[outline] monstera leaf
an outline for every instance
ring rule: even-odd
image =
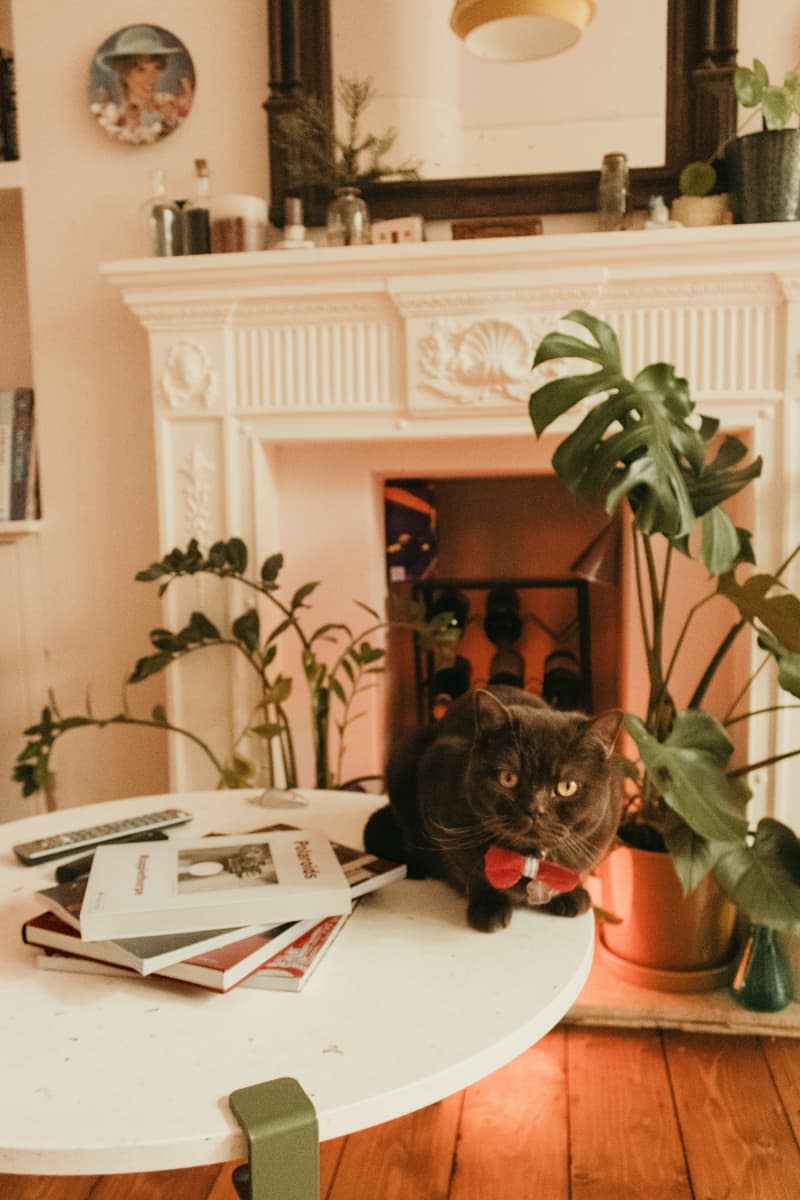
[[[779,659],[782,655],[800,653],[800,598],[787,589],[776,576],[765,574],[754,574],[740,586],[731,572],[724,575],[718,581],[718,591],[732,601],[744,618],[761,630],[766,630],[771,636],[768,646]],[[770,594],[777,588],[777,594]]]
[[[752,846],[744,844],[732,845],[718,859],[714,868],[716,877],[726,894],[753,923],[794,932],[800,931],[800,842],[794,832],[780,822],[771,818],[763,818],[758,825]]]
[[[747,554],[726,516],[714,512],[720,503],[737,492],[761,472],[760,460],[735,470],[747,449],[736,437],[725,438],[714,460],[706,463],[706,448],[719,427],[716,420],[696,416],[686,380],[677,375],[669,363],[647,365],[632,381],[623,374],[617,337],[608,325],[583,311],[572,311],[565,319],[585,327],[593,341],[558,332],[545,336],[538,349],[533,366],[557,359],[582,360],[599,368],[551,379],[531,394],[529,412],[537,437],[562,415],[592,397],[598,398],[574,431],[561,442],[552,459],[554,469],[572,491],[593,503],[603,500],[609,514],[627,496],[638,528],[644,534],[662,533],[687,552],[688,538],[698,517],[709,514],[705,536],[709,569],[727,570]]]
[[[748,825],[742,812],[750,791],[741,780],[732,780],[725,772],[733,747],[722,726],[708,714],[694,709],[677,713],[673,728],[665,741],[661,742],[650,734],[641,720],[629,714],[625,718],[626,728],[634,739],[650,780],[668,805],[695,833],[712,842],[742,842]]]

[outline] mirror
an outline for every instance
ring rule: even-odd
[[[722,141],[735,131],[736,103],[731,80],[736,63],[737,0],[668,0],[665,36],[667,64],[665,162],[658,166],[633,169],[631,177],[633,207],[646,207],[650,195],[661,192],[669,202],[677,193],[677,176],[686,162],[711,156]],[[595,208],[601,146],[598,150],[598,169],[545,174],[392,181],[373,185],[365,193],[372,215],[379,218],[419,212],[427,220],[523,214],[590,212]],[[316,95],[327,107],[332,105],[333,79],[330,0],[268,0],[270,95],[265,105],[270,123],[292,107],[304,92]],[[279,151],[270,143],[271,195],[270,219],[278,226],[283,222],[284,171]],[[321,197],[306,198],[307,223],[321,223],[325,204]]]

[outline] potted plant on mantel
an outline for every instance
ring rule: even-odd
[[[742,223],[797,220],[800,216],[800,129],[796,124],[800,111],[800,76],[794,72],[786,73],[782,85],[771,84],[765,65],[755,58],[752,69],[738,66],[734,74],[734,87],[739,104],[762,115],[762,129],[748,134],[739,133],[725,146],[725,159],[735,220]]]
[[[607,323],[577,310],[564,318],[583,327],[589,338],[556,331],[541,340],[533,365],[568,358],[581,366],[542,385],[530,396],[530,417],[538,437],[566,412],[593,404],[552,455],[552,467],[572,492],[612,514],[624,503],[628,510],[641,639],[649,686],[645,711],[624,716],[633,749],[626,756],[628,800],[619,834],[621,846],[604,863],[602,906],[624,919],[602,927],[601,940],[619,970],[627,953],[635,962],[629,977],[663,988],[693,990],[718,986],[730,958],[735,908],[757,926],[790,931],[800,930],[800,840],[778,820],[763,818],[753,830],[747,822],[748,772],[800,752],[796,746],[756,764],[733,765],[728,727],[759,715],[734,711],[720,717],[705,708],[711,683],[739,637],[749,631],[777,670],[778,684],[794,697],[800,697],[800,600],[780,582],[799,546],[774,574],[754,574],[740,582],[736,569],[755,562],[750,532],[735,526],[721,505],[751,485],[761,472],[761,459],[745,463],[747,448],[737,437],[725,436],[709,458],[719,422],[695,413],[687,382],[667,363],[650,364],[630,380],[624,376],[617,337]],[[703,664],[690,659],[694,681],[687,697],[674,695],[678,669],[687,651],[687,633],[699,610],[712,602],[733,615]],[[674,927],[676,907],[697,906],[722,927],[719,942],[691,916],[693,935],[660,960],[650,952],[658,943],[658,924]],[[697,557],[713,587],[692,606],[670,570],[676,556]],[[666,640],[667,619],[676,606],[681,614],[680,632],[671,645]],[[670,891],[666,899],[638,870],[656,870]]]
[[[364,113],[377,95],[372,79],[338,77],[335,95],[343,118],[344,137],[337,132],[335,116],[315,96],[302,96],[292,111],[278,117],[273,141],[283,154],[287,188],[290,195],[300,195],[308,202],[316,188],[328,203],[326,214],[328,234],[337,244],[369,239],[369,213],[360,192],[370,184],[389,177],[415,179],[419,177],[419,163],[409,160],[393,166],[385,161],[397,138],[397,131],[391,126],[380,134],[362,133],[361,126]]]

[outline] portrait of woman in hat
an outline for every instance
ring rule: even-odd
[[[153,143],[168,135],[186,118],[192,106],[195,84],[194,70],[191,58],[179,39],[157,26],[137,25],[123,28],[107,39],[99,48],[91,64],[89,84],[90,109],[103,129],[120,141],[135,144]]]

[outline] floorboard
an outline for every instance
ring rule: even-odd
[[[419,1112],[321,1146],[321,1200],[362,1200],[366,1194],[385,1200],[584,1200],[760,1200],[796,1200],[800,1195],[800,1039],[651,1030],[602,1029],[563,1024],[511,1064],[467,1090]],[[0,1200],[237,1200],[231,1181],[232,1163],[189,1170],[133,1175],[47,1177],[0,1175]]]

